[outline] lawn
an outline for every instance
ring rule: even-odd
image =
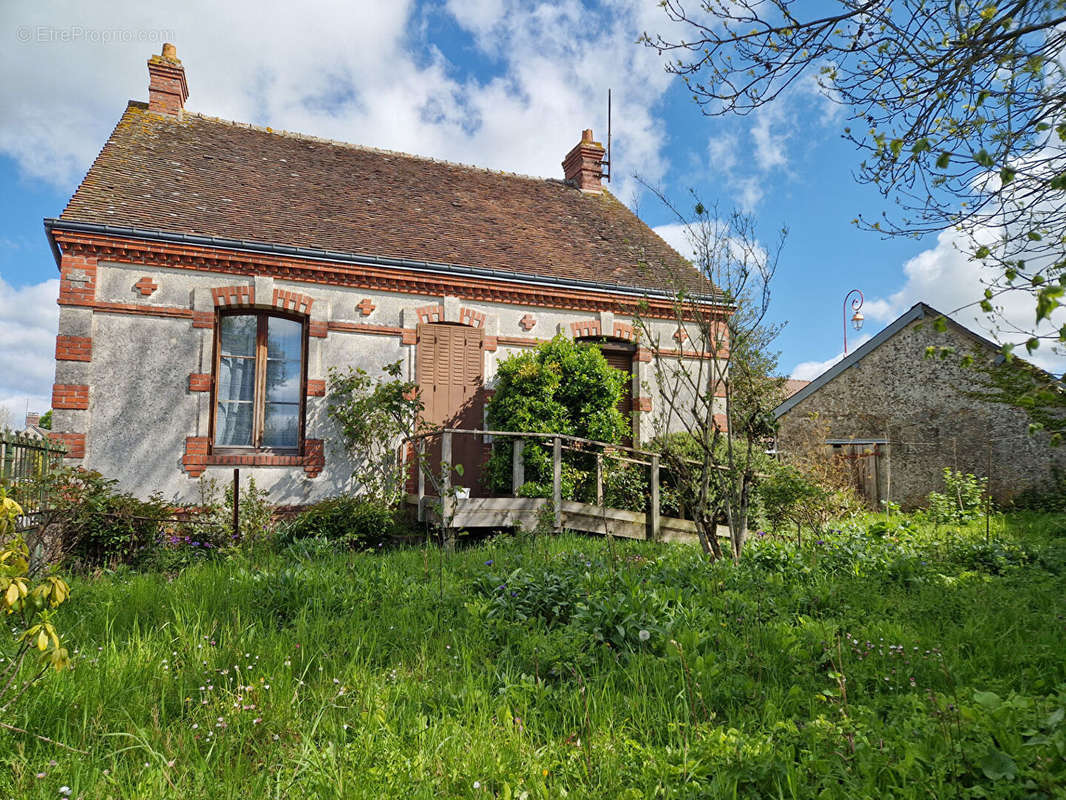
[[[987,545],[982,523],[939,529],[854,522],[802,547],[768,536],[755,536],[741,563],[706,564],[692,547],[576,537],[501,537],[447,552],[419,547],[372,553],[337,552],[319,543],[230,554],[169,574],[119,572],[73,579],[72,598],[59,618],[75,669],[48,677],[20,703],[13,723],[87,753],[82,755],[17,733],[0,734],[0,797],[73,798],[454,797],[484,798],[821,797],[1063,797],[1066,789],[1066,515],[1016,515],[996,518]]]

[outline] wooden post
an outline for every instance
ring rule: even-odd
[[[661,529],[660,510],[660,463],[659,456],[652,455],[649,467],[649,505],[647,515],[647,538],[652,541],[659,541]]]
[[[425,439],[423,438],[418,440],[415,463],[417,471],[417,521],[422,522],[425,518],[424,508],[425,492],[425,476],[424,469],[427,465],[424,463],[425,459]]]
[[[561,504],[562,500],[561,479],[561,438],[553,437],[553,490],[554,520],[554,528],[556,533],[562,532],[562,511]]]
[[[239,468],[234,468],[233,473],[233,518],[232,522],[233,532],[233,537],[234,541],[238,541],[240,537],[239,520]]]
[[[603,471],[603,452],[598,452],[596,458],[596,504],[602,507],[604,500]]]
[[[453,516],[454,504],[451,489],[452,434],[449,430],[442,434],[441,453],[442,464],[441,469],[440,493],[442,524],[445,530],[445,543],[447,548],[451,549],[454,545],[454,532],[451,526],[451,520]]]
[[[519,497],[519,491],[525,482],[524,477],[524,439],[513,439],[512,464],[512,497]]]

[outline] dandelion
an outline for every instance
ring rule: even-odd
[[[650,632],[645,629],[641,629],[638,633],[638,638],[642,641],[647,641],[650,637]]]
[[[64,796],[70,796],[72,789],[68,786],[64,785],[59,788],[59,793]]]
[[[473,786],[474,790],[480,789],[481,785],[479,781],[474,781]]]

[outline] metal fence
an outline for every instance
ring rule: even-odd
[[[0,484],[11,486],[32,478],[39,477],[59,465],[65,452],[65,448],[47,439],[40,438],[32,434],[3,430],[0,434]]]

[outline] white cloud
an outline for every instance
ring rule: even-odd
[[[996,277],[995,270],[971,259],[967,252],[966,241],[955,230],[940,232],[935,246],[920,253],[903,265],[904,284],[898,291],[885,298],[876,298],[865,302],[863,310],[869,318],[888,323],[917,302],[925,302],[976,332],[998,341],[1020,343],[1028,337],[1017,331],[1033,331],[1035,323],[1035,301],[1030,293],[1019,291],[1000,295],[995,302],[1002,316],[1000,324],[983,314],[975,303],[981,299],[986,283]],[[1046,343],[1031,355],[1023,355],[1026,359],[1049,371],[1061,373],[1066,369],[1066,353],[1055,352]],[[1061,308],[1039,327],[1040,333],[1049,333],[1066,324],[1066,309]]]
[[[614,88],[614,192],[629,202],[637,195],[634,172],[656,181],[665,173],[664,134],[654,111],[670,81],[656,52],[635,44],[638,34],[665,16],[637,0],[611,0],[595,11],[573,1],[529,6],[512,0],[457,1],[446,6],[484,54],[497,62],[493,78],[478,80],[447,60],[433,42],[432,26],[445,10],[437,7],[418,8],[412,1],[346,4],[322,0],[268,6],[249,0],[193,0],[173,7],[119,0],[92,9],[71,0],[42,5],[34,0],[8,1],[0,11],[0,29],[17,38],[0,48],[0,108],[0,151],[14,157],[25,174],[71,189],[101,147],[128,98],[147,99],[147,56],[159,51],[162,37],[174,41],[186,68],[192,111],[364,144],[530,174],[561,177],[561,160],[588,126],[605,139],[606,89]],[[89,32],[116,31],[151,40],[104,44],[84,33],[78,41],[39,41],[70,34],[78,26]]]
[[[797,364],[791,372],[790,378],[809,381],[814,379],[844,358],[844,353],[842,351],[831,358],[824,361],[808,361]],[[872,338],[870,334],[862,334],[853,342],[849,342],[849,348],[852,353]]]
[[[0,379],[0,405],[7,408],[15,425],[20,427],[27,404],[30,411],[45,411],[50,405],[51,386],[54,379],[54,353],[58,314],[56,299],[58,292],[58,280],[50,279],[38,284],[17,288],[11,286],[0,277],[0,363],[4,367]]]

